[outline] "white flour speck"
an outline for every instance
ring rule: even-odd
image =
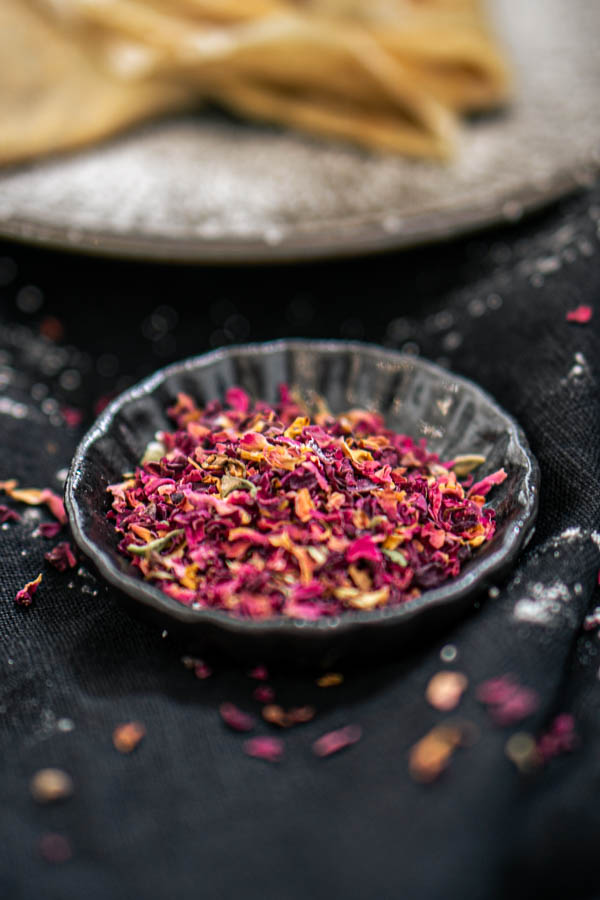
[[[559,539],[569,542],[577,539],[582,536],[581,527],[579,526],[573,526],[566,529],[560,534]]]
[[[8,415],[16,419],[22,419],[26,417],[28,413],[28,408],[25,404],[14,401],[7,397],[2,397],[0,400],[0,414]]]
[[[563,605],[570,600],[570,594],[566,585],[559,580],[549,585],[545,585],[540,582],[533,584],[530,589],[531,596],[524,597],[518,600],[514,608],[514,615],[517,620],[542,625],[552,624],[553,619],[559,615],[563,609]]]

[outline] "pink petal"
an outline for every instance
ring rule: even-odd
[[[267,668],[263,665],[258,665],[248,672],[248,676],[254,679],[263,681],[268,679],[268,672]]]
[[[581,305],[576,308],[567,312],[566,317],[566,321],[581,324],[587,324],[591,319],[593,315],[593,310],[591,306],[587,305]]]
[[[467,496],[480,495],[485,496],[491,489],[495,485],[501,484],[507,477],[507,473],[502,469],[501,469],[496,472],[486,477],[472,486],[469,490]]]
[[[219,708],[220,713],[223,720],[228,726],[234,730],[244,732],[252,730],[254,727],[255,721],[253,717],[241,710],[233,704],[227,702],[221,704]]]
[[[241,387],[232,387],[227,390],[225,397],[227,405],[237,411],[243,413],[247,413],[250,402],[248,395]]]
[[[44,555],[45,559],[59,571],[63,572],[76,566],[77,562],[69,542],[65,541],[60,543]]]
[[[374,562],[379,562],[382,558],[381,552],[370,536],[366,535],[352,542],[346,551],[346,559],[348,563],[352,563],[362,559]]]
[[[271,762],[278,762],[283,758],[284,752],[284,744],[282,740],[274,737],[263,736],[250,739],[244,742],[244,750],[248,756],[262,759]]]
[[[270,686],[266,685],[260,685],[254,690],[253,695],[254,699],[262,703],[272,703],[275,697],[275,692]]]
[[[44,522],[39,525],[37,530],[41,535],[42,537],[52,539],[58,534],[62,527],[60,522]]]
[[[338,730],[332,731],[325,734],[313,743],[313,752],[320,757],[326,757],[335,753],[359,741],[362,736],[362,728],[357,725],[348,725]]]

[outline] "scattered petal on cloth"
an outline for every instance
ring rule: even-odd
[[[267,704],[272,703],[275,698],[275,692],[270,686],[266,685],[259,685],[254,689],[253,694],[254,699],[262,703],[266,703]]]
[[[17,605],[24,606],[26,607],[31,605],[33,601],[33,596],[36,592],[42,580],[42,574],[40,573],[35,579],[27,583],[22,589],[18,590],[15,596],[15,601]]]
[[[352,724],[334,731],[329,732],[323,735],[313,743],[313,751],[316,756],[321,757],[326,757],[336,753],[345,748],[357,743],[362,738],[362,728],[358,725]]]
[[[118,725],[113,732],[113,743],[115,748],[122,754],[129,754],[136,748],[146,735],[146,729],[143,723],[136,721],[131,721]]]
[[[44,554],[44,558],[53,566],[61,572],[65,571],[69,568],[73,568],[77,565],[77,561],[69,542],[65,541],[58,544],[51,550]]]
[[[15,521],[19,521],[21,517],[16,511],[4,505],[0,504],[0,525],[6,522]]]
[[[54,538],[60,531],[62,527],[61,522],[43,522],[38,526],[37,530],[41,535],[42,537],[50,539]]]
[[[245,713],[232,703],[227,702],[221,704],[219,708],[221,717],[226,724],[232,729],[236,731],[246,732],[252,730],[255,724],[254,718],[250,715]]]
[[[244,742],[244,750],[247,755],[270,762],[279,762],[283,758],[284,752],[284,744],[282,740],[274,737],[263,736],[249,739]]]
[[[567,312],[566,319],[568,322],[572,322],[580,324],[587,324],[591,320],[593,313],[592,307],[587,305],[581,305],[576,308]]]

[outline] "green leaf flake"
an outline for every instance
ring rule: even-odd
[[[142,545],[134,544],[127,545],[127,551],[140,556],[148,554],[153,551],[159,551],[165,548],[170,543],[171,539],[184,533],[184,529],[176,529],[159,538]]]
[[[257,488],[253,483],[246,479],[233,476],[226,474],[221,479],[221,495],[224,500],[233,491],[238,490],[249,491],[253,497],[257,492]]]
[[[486,457],[478,454],[468,454],[455,457],[452,464],[451,468],[455,473],[458,478],[464,477],[484,463],[486,461]]]
[[[405,568],[409,563],[403,553],[397,550],[387,549],[383,548],[383,553],[387,555],[393,562]]]
[[[316,563],[321,565],[325,563],[328,557],[328,552],[323,548],[319,548],[312,546],[307,547],[307,551],[311,557]]]

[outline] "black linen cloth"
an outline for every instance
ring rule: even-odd
[[[217,706],[229,700],[260,716],[246,668],[215,656],[212,677],[200,681],[181,664],[182,649],[170,636],[128,617],[114,592],[80,567],[61,574],[44,563],[43,554],[59,541],[33,536],[47,514],[0,499],[23,516],[1,527],[2,577],[0,584],[1,897],[52,900],[215,897],[254,900],[329,900],[530,897],[600,897],[595,868],[600,822],[600,643],[595,630],[582,630],[583,620],[600,601],[600,425],[598,388],[600,339],[600,189],[596,187],[520,224],[442,245],[379,258],[286,268],[224,269],[176,268],[90,259],[7,244],[0,246],[0,479],[17,478],[22,486],[61,488],[61,478],[97,402],[167,362],[229,342],[295,335],[367,339],[428,356],[483,385],[522,424],[542,469],[541,503],[536,533],[511,577],[488,596],[474,598],[473,612],[445,634],[368,667],[340,666],[346,680],[338,687],[318,688],[309,673],[271,672],[269,681],[283,706],[311,703],[318,709],[314,721],[284,733],[285,759],[276,766],[243,755],[242,738],[222,725]],[[423,695],[431,675],[445,668],[466,673],[470,684],[457,713],[479,727],[479,741],[457,752],[445,773],[431,785],[415,784],[408,772],[408,749],[445,716],[428,706]],[[538,735],[563,711],[574,715],[579,746],[531,775],[520,774],[504,753],[507,738],[518,729]],[[517,726],[498,728],[474,695],[478,683],[509,672],[539,693],[539,709]],[[35,770],[51,765],[65,769],[74,778],[75,795],[59,804],[40,807],[30,796],[28,782]],[[361,742],[326,761],[313,756],[310,744],[322,733],[351,722],[363,726]],[[143,721],[148,734],[132,754],[120,756],[110,741],[115,725],[131,720]],[[51,832],[67,837],[72,859],[53,864],[40,856],[40,838]],[[41,571],[45,577],[30,609],[15,606],[14,593]],[[595,307],[590,324],[568,324],[565,313],[581,304]],[[444,644],[457,648],[451,665],[439,658]],[[70,408],[84,411],[81,425],[73,424]],[[257,733],[275,733],[259,719]]]

